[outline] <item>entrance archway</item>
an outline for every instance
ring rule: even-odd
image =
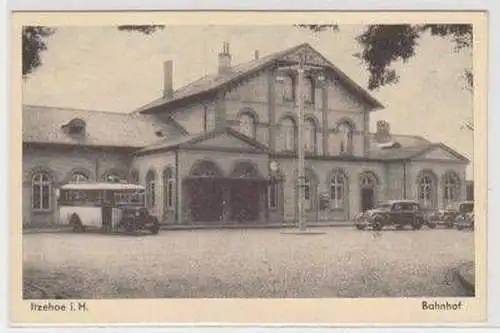
[[[222,171],[215,162],[207,160],[202,160],[195,163],[190,172],[190,176],[185,179],[184,184],[184,189],[188,194],[190,214],[193,222],[217,222],[223,220],[223,191],[224,189],[222,180],[224,175]]]
[[[360,201],[361,211],[365,211],[374,208],[376,203],[376,189],[378,182],[377,176],[372,172],[363,172],[360,176]]]
[[[249,221],[254,221],[259,219],[266,189],[267,183],[260,173],[258,169],[253,163],[245,161],[236,163],[230,176],[229,187],[230,198],[229,217],[232,221],[240,222]]]

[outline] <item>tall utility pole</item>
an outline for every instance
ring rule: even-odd
[[[304,91],[305,71],[320,71],[323,69],[319,66],[311,65],[307,65],[307,54],[303,51],[299,56],[299,60],[297,65],[283,67],[282,69],[297,71],[297,92],[296,96],[297,100],[297,194],[296,196],[297,200],[296,204],[297,208],[297,227],[303,232],[306,228],[306,220],[304,214],[305,188],[306,184],[305,180],[305,149],[303,141],[304,121]],[[324,75],[320,75],[317,80],[324,81]]]
[[[298,193],[297,198],[298,220],[298,226],[300,230],[305,230],[306,226],[304,213],[305,187],[305,156],[303,140],[304,106],[303,86],[304,78],[304,69],[305,57],[302,56],[297,70],[298,74],[297,98],[298,110],[297,114],[298,118],[297,125],[297,145],[298,143],[297,152],[298,157],[297,160],[298,180],[297,189]]]

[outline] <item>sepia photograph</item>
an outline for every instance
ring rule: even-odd
[[[23,24],[19,27],[22,68],[19,79],[22,147],[19,182],[20,210],[20,295],[32,312],[55,311],[59,301],[74,300],[78,311],[85,311],[88,305],[78,300],[183,299],[420,299],[418,308],[430,311],[459,311],[478,296],[476,279],[478,224],[485,221],[475,206],[477,156],[474,150],[474,134],[477,130],[475,100],[474,42],[477,35],[474,25],[465,20],[364,24],[339,23],[269,24],[170,24],[166,22],[77,25],[68,20],[63,24]]]

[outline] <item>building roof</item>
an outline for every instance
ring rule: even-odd
[[[65,190],[144,190],[144,186],[133,184],[124,183],[126,184],[120,183],[100,183],[90,182],[88,183],[69,183],[61,186],[60,189]]]
[[[460,154],[451,148],[442,143],[433,143],[420,136],[408,135],[391,135],[392,142],[397,143],[398,146],[391,148],[384,148],[384,146],[380,145],[375,138],[375,134],[373,132],[370,136],[369,153],[369,157],[374,159],[389,160],[405,160],[417,158],[427,152],[435,148],[440,148],[448,152],[454,156],[459,160],[466,162],[470,161],[466,157]]]
[[[23,142],[30,143],[46,143],[91,146],[105,146],[141,148],[158,141],[162,138],[157,133],[164,133],[171,139],[184,134],[179,125],[165,122],[153,115],[133,114],[55,107],[23,105],[22,126]],[[62,127],[74,119],[82,119],[85,123],[85,133],[81,136],[73,136],[65,132]]]
[[[170,140],[171,139],[164,139],[137,151],[138,155],[139,154],[155,151],[172,149],[177,148],[183,148],[188,147],[195,144],[224,134],[228,134],[241,140],[245,142],[250,146],[258,150],[264,152],[268,151],[268,147],[251,138],[229,127],[226,127],[221,129],[217,129],[204,133],[189,135],[187,135]]]
[[[356,93],[369,105],[374,109],[378,109],[383,108],[383,105],[373,97],[364,89],[314,49],[308,43],[304,43],[299,45],[244,63],[231,67],[231,70],[226,72],[204,76],[197,80],[180,88],[173,93],[172,97],[165,97],[159,98],[141,107],[133,112],[152,113],[159,111],[159,108],[166,106],[174,102],[177,102],[222,88],[227,84],[237,82],[256,72],[272,66],[275,62],[281,58],[291,54],[304,47],[308,48],[320,57],[326,63],[328,68],[344,83],[346,87]]]
[[[269,150],[266,146],[228,127],[221,130],[216,130],[206,133],[188,135],[183,128],[172,120],[163,120],[154,115],[136,113],[132,114],[67,108],[29,105],[23,105],[22,125],[23,143],[63,144],[80,146],[115,147],[133,148],[138,149],[138,153],[143,153],[180,147],[186,147],[196,143],[225,133],[235,137],[247,143],[254,148],[263,152]],[[432,143],[420,136],[404,135],[392,135],[392,140],[400,144],[396,148],[382,148],[375,139],[375,134],[371,134],[368,159],[393,161],[417,158],[430,150],[439,147],[457,157],[458,160],[468,161],[468,159],[442,143]],[[76,119],[85,123],[85,133],[81,136],[70,135],[62,128]]]

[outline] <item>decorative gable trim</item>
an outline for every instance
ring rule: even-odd
[[[294,47],[267,56],[265,60],[246,70],[240,72],[236,71],[226,78],[221,79],[220,82],[197,90],[187,94],[176,97],[174,92],[174,98],[162,100],[163,99],[156,100],[136,110],[142,113],[153,113],[165,111],[167,106],[171,110],[193,101],[202,99],[209,98],[220,91],[226,92],[230,90],[263,71],[268,70],[274,70],[279,62],[293,62],[293,55],[298,51],[309,52],[315,60],[332,74],[350,91],[356,94],[365,104],[369,106],[368,110],[382,109],[384,106],[363,88],[350,78],[321,54],[307,43],[303,43]],[[231,72],[223,74],[228,76]]]
[[[457,159],[457,162],[461,162],[468,163],[471,161],[469,159],[446,145],[442,143],[438,143],[436,144],[432,144],[428,147],[425,149],[410,157],[410,159],[418,159],[428,153],[437,149],[441,149],[445,151],[453,156]],[[446,161],[452,162],[454,162],[450,160]],[[443,159],[438,159],[441,160]]]
[[[229,127],[225,127],[220,130],[215,130],[199,136],[179,145],[179,148],[184,148],[182,149],[190,148],[194,145],[201,142],[205,141],[209,139],[215,138],[222,134],[227,134],[236,138],[244,142],[259,151],[263,152],[267,152],[268,148],[264,145],[253,139],[248,137],[237,131]]]

